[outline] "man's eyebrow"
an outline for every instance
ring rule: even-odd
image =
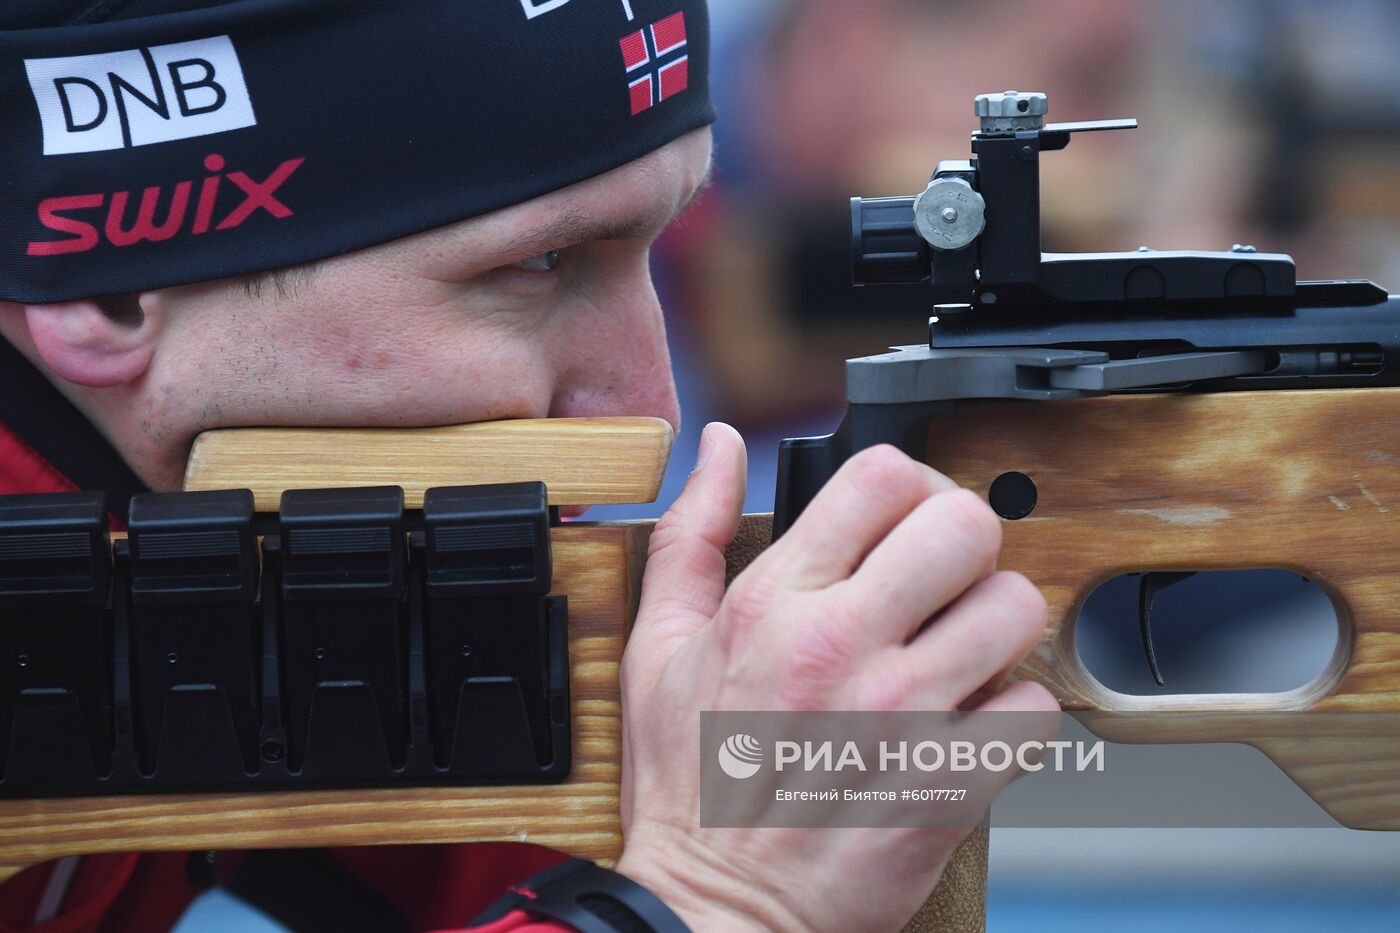
[[[535,255],[574,244],[600,240],[618,240],[637,239],[656,229],[655,218],[641,216],[627,220],[608,220],[590,217],[575,209],[568,209],[548,223],[524,233],[509,241],[503,251],[509,255]],[[708,167],[701,181],[681,205],[660,225],[664,228],[674,222],[702,197],[712,181],[712,167]]]

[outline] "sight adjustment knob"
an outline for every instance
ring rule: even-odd
[[[959,251],[971,245],[985,229],[985,216],[986,204],[984,198],[964,180],[955,178],[935,178],[914,203],[915,226],[921,236],[932,248],[944,251]]]
[[[998,94],[983,94],[975,97],[975,113],[981,120],[981,133],[985,135],[998,135],[1014,133],[1019,131],[1043,129],[1048,111],[1048,98],[1046,94],[1037,92],[1021,92],[1011,90]]]

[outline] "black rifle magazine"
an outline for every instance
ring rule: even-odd
[[[119,794],[559,782],[571,766],[567,599],[551,594],[550,510],[542,483],[431,490],[421,510],[406,510],[400,488],[287,491],[277,515],[257,514],[249,491],[136,495],[131,504],[127,539],[113,541],[101,493],[0,496],[0,798]]]

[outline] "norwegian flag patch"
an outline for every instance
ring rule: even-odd
[[[620,42],[624,65],[629,76],[636,75],[629,83],[631,114],[635,116],[686,90],[688,86],[688,64],[686,23],[683,12],[678,12],[626,36]]]

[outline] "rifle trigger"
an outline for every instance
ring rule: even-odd
[[[1154,680],[1159,687],[1165,687],[1164,680],[1156,656],[1151,631],[1151,610],[1156,596],[1161,592],[1196,575],[1196,572],[1148,572],[1141,575],[1139,594],[1139,621],[1142,640],[1147,661]]]

